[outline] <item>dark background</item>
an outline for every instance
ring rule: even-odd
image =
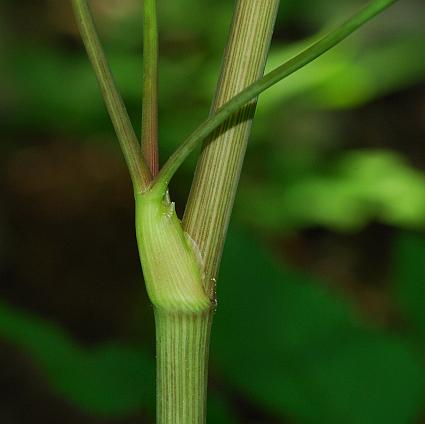
[[[425,8],[421,0],[401,1],[319,60],[261,96],[218,284],[218,306],[212,338],[208,423],[293,424],[425,423],[425,141]],[[81,45],[68,1],[0,1],[0,420],[1,424],[52,423],[110,424],[153,423],[154,411],[154,332],[152,315],[143,284],[135,243],[133,202],[129,178],[93,75]],[[208,113],[234,2],[222,0],[159,1],[161,63],[160,114],[161,158],[166,158],[181,141]],[[136,0],[92,0],[96,18],[115,75],[137,130],[141,120],[141,3]],[[282,2],[268,66],[274,67],[308,42],[308,37],[350,15],[364,1],[302,0]],[[181,215],[196,160],[193,155],[173,182],[172,194]]]

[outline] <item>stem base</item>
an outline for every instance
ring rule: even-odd
[[[155,317],[157,336],[157,424],[206,424],[207,370],[210,334],[213,312],[212,310],[197,313],[177,312],[169,312],[156,308]]]

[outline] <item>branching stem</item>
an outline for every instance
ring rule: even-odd
[[[309,63],[316,59],[328,50],[343,40],[361,26],[397,0],[375,0],[365,7],[350,19],[286,62],[246,88],[220,108],[197,128],[181,145],[171,156],[165,164],[156,178],[153,184],[153,188],[165,193],[170,180],[174,174],[186,158],[196,147],[200,143],[232,115],[242,107],[261,93],[283,79],[292,74]]]
[[[144,60],[142,138],[140,146],[121,97],[113,80],[86,0],[72,0],[83,40],[101,88],[102,93],[127,163],[136,194],[136,231],[140,257],[148,293],[155,309],[157,340],[157,424],[202,424],[206,423],[207,365],[210,330],[214,308],[215,277],[232,208],[255,108],[255,100],[259,94],[312,61],[337,44],[396,0],[374,0],[353,17],[262,78],[278,6],[280,0],[237,0],[234,16],[221,74],[210,117],[199,126],[181,145],[169,159],[158,174],[158,102],[157,98],[158,70],[158,44],[156,0],[144,0]],[[215,131],[214,136],[206,142],[196,172],[183,223],[177,217],[173,206],[166,195],[169,182],[178,168],[195,147]]]

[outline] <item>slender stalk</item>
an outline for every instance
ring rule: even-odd
[[[210,312],[189,314],[179,313],[169,313],[159,310],[155,310],[155,315],[157,346],[157,424],[201,424],[206,422],[207,377],[210,331],[212,315]]]
[[[97,78],[107,108],[114,127],[124,155],[135,191],[140,192],[145,191],[151,180],[151,174],[142,157],[139,144],[123,101],[117,89],[95,27],[94,21],[86,0],[72,0],[72,2],[83,41]]]
[[[214,108],[214,113],[193,132],[170,157],[161,170],[154,183],[163,193],[171,178],[182,163],[196,147],[201,142],[229,118],[233,114],[243,107],[250,109],[248,103],[266,90],[314,60],[347,37],[364,24],[397,0],[375,0],[350,19],[286,62],[240,92],[236,91],[234,96],[227,96],[231,100]],[[219,137],[213,136],[213,142],[207,142],[200,159],[192,190],[196,189],[199,180],[204,178],[198,175],[207,175],[211,173],[207,168],[205,156],[210,151],[222,151],[225,147],[216,150],[213,146],[218,144]],[[225,128],[237,123],[234,115],[233,120],[229,120],[216,134],[223,132]],[[234,138],[222,135],[220,139],[234,140]],[[194,201],[190,197],[188,207],[188,211]],[[225,90],[230,89],[229,85],[225,85]],[[250,118],[244,125],[249,126]],[[243,119],[243,110],[239,118]]]
[[[158,102],[157,94],[158,76],[158,34],[157,21],[156,0],[144,0],[143,5],[144,15],[143,38],[143,93],[142,126],[142,134],[141,141],[143,156],[148,165],[153,176],[158,173]]]

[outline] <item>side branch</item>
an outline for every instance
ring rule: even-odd
[[[143,53],[143,85],[142,136],[141,140],[143,156],[150,169],[154,177],[158,172],[158,100],[157,89],[158,81],[158,36],[157,19],[156,0],[144,0]]]
[[[86,50],[94,70],[107,108],[123,152],[130,174],[135,191],[140,192],[145,191],[149,186],[151,179],[151,175],[149,170],[141,156],[139,144],[123,101],[116,87],[97,33],[92,15],[86,0],[72,0],[73,5],[77,21]]]
[[[314,60],[343,40],[364,24],[389,6],[398,0],[375,0],[365,7],[359,12],[340,26],[326,35],[310,46],[242,91],[220,108],[197,128],[180,146],[171,156],[160,171],[153,183],[153,189],[165,193],[169,182],[174,174],[183,162],[196,147],[200,143],[231,116],[246,104],[264,91],[283,79],[292,74]]]

